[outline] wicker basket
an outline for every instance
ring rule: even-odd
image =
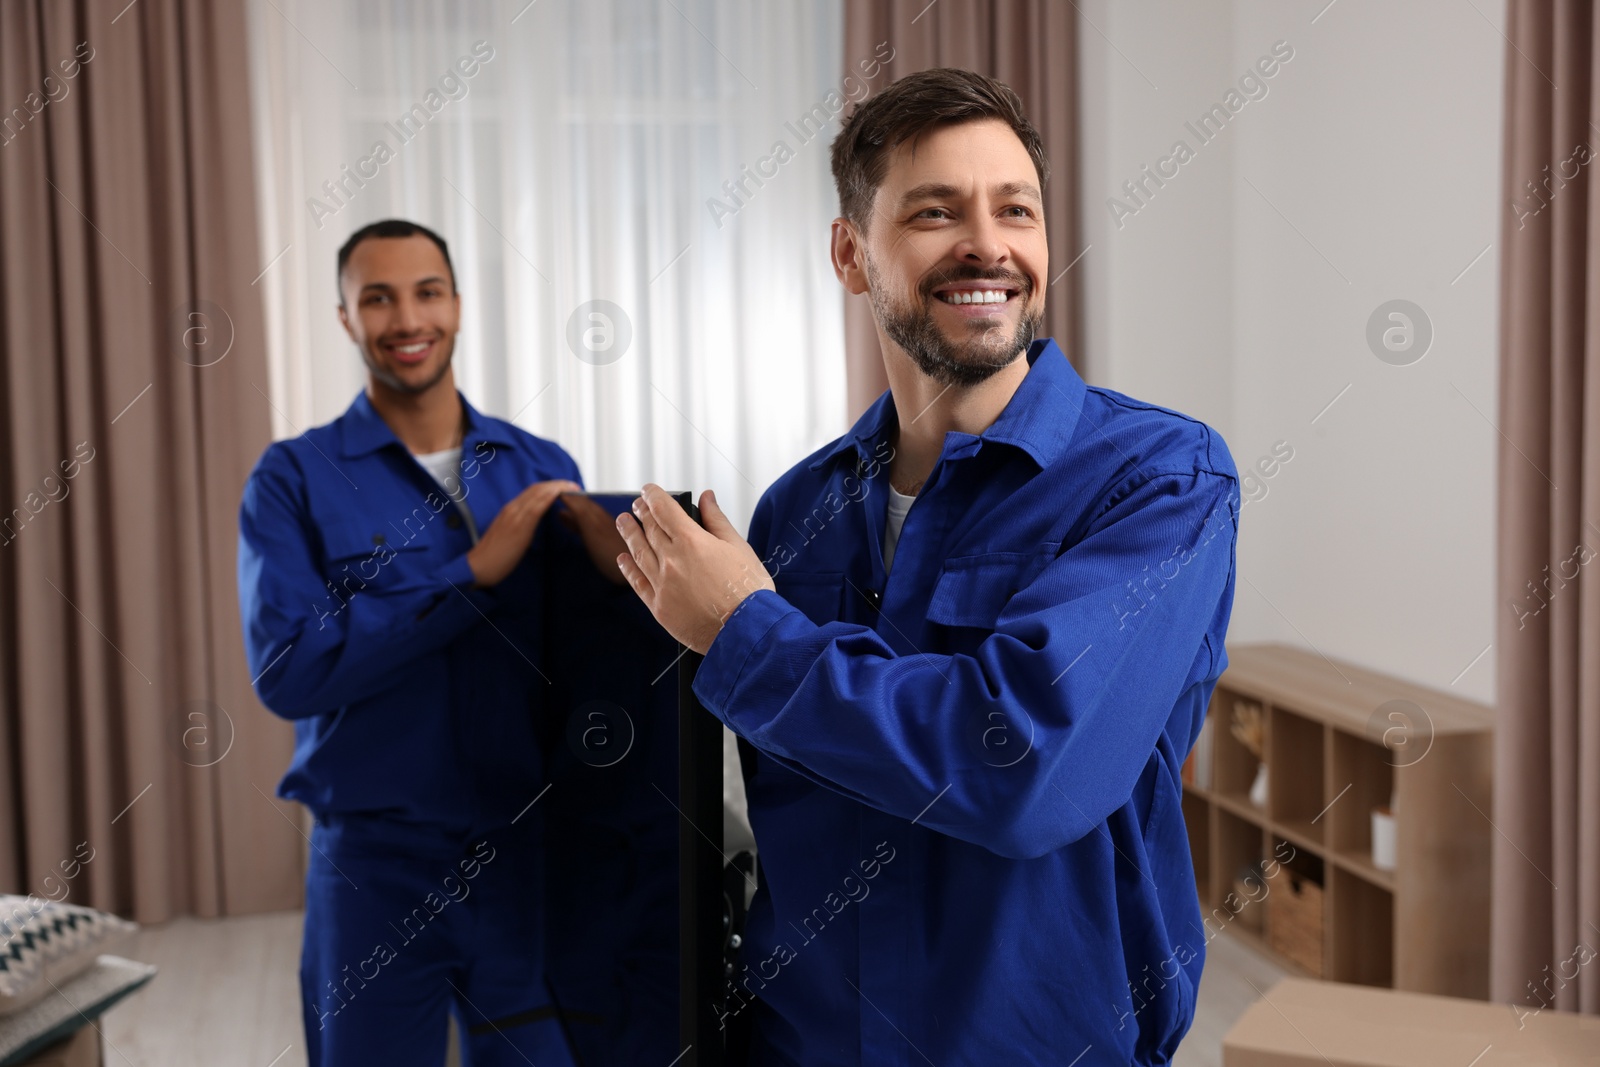
[[[1321,978],[1323,971],[1323,888],[1317,883],[1285,870],[1266,900],[1267,910],[1267,941],[1273,950],[1303,967],[1313,976]]]
[[[1261,935],[1264,930],[1264,902],[1267,897],[1263,895],[1263,888],[1268,884],[1258,863],[1241,870],[1235,878],[1232,888],[1232,902],[1234,906],[1229,909],[1235,921],[1254,934]]]

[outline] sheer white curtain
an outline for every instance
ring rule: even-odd
[[[681,490],[712,488],[742,529],[762,488],[801,456],[846,429],[841,297],[827,258],[828,221],[837,213],[826,153],[838,118],[817,133],[814,123],[840,99],[842,31],[839,2],[715,0],[351,0],[252,0],[252,75],[260,183],[264,297],[268,311],[271,381],[259,385],[272,402],[279,437],[338,416],[363,384],[363,365],[336,322],[335,252],[351,231],[375,219],[398,215],[431,226],[449,241],[464,300],[456,379],[471,402],[568,448],[593,488],[630,489],[650,480]]]

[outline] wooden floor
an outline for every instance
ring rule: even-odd
[[[101,1022],[106,1067],[210,1066],[306,1067],[297,977],[302,913],[290,912],[219,920],[180,919],[162,926],[144,928],[117,954],[157,965],[159,972],[147,986],[111,1010]]]
[[[302,1067],[306,1064],[300,1018],[297,973],[301,928],[300,912],[209,921],[188,919],[144,929],[119,954],[156,964],[161,971],[147,987],[111,1011],[102,1022],[107,1067]],[[1220,1067],[1221,1036],[1258,996],[1284,975],[1278,967],[1224,932],[1211,942],[1194,1025],[1175,1061],[1175,1067]]]
[[[1207,947],[1207,958],[1200,987],[1195,1019],[1173,1062],[1173,1067],[1220,1067],[1222,1038],[1252,1003],[1287,974],[1284,970],[1257,951],[1228,933],[1225,928],[1215,935]]]

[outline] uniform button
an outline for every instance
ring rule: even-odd
[[[386,537],[382,532],[373,534],[372,541],[374,545],[383,546],[386,542]]]
[[[457,514],[452,514],[448,516],[446,524],[448,528],[455,529],[462,526],[462,518]]]
[[[882,599],[882,595],[880,591],[869,589],[864,592],[864,597],[870,607],[875,611],[881,609]]]

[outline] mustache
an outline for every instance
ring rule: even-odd
[[[968,265],[958,265],[954,267],[937,269],[929,273],[918,286],[919,295],[925,301],[932,299],[933,290],[943,285],[965,281],[993,281],[1006,283],[1007,287],[1016,289],[1024,300],[1032,295],[1033,287],[1031,280],[1025,276],[1015,272],[999,268],[980,268]]]

